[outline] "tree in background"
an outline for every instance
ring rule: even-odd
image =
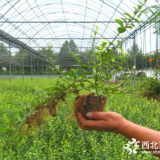
[[[24,59],[31,57],[29,56],[31,55],[24,50],[22,49],[19,49],[19,51],[15,53],[14,57],[16,57],[14,58],[21,62],[24,56]]]
[[[136,55],[141,54],[142,54],[142,50],[139,48],[138,44],[134,43],[132,47],[129,49],[127,49],[127,54],[132,55],[134,55],[135,52]]]
[[[144,56],[141,49],[139,48],[138,44],[134,43],[132,47],[129,49],[127,49],[127,54],[128,54],[127,58],[127,62],[130,63],[128,65],[131,70],[134,64],[134,54],[136,58],[136,69],[143,69],[144,65]]]
[[[51,48],[53,48],[53,44],[50,45],[46,46],[48,47],[44,47],[38,51],[40,52],[44,55],[48,57],[46,58],[57,58],[57,54],[55,54],[53,49]]]
[[[0,52],[1,56],[3,54],[9,55],[9,51],[5,45],[3,44],[5,43],[0,43]]]
[[[72,57],[72,53],[78,54],[79,52],[78,48],[74,41],[75,40],[70,40],[68,43],[67,39],[63,44],[61,48],[60,47],[60,51],[59,56],[62,57]]]
[[[71,68],[72,66],[77,64],[76,60],[75,59],[72,54],[72,53],[77,54],[79,54],[80,53],[77,46],[74,41],[75,40],[70,40],[68,43],[67,39],[63,44],[61,48],[60,49],[59,55],[58,58],[59,60],[58,61],[59,65],[63,68]]]
[[[70,40],[69,45],[69,50],[74,53],[77,54],[79,53],[79,48],[78,50],[77,46],[73,40]]]

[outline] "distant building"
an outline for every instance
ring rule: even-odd
[[[7,71],[7,68],[6,67],[2,67],[1,70],[3,71]]]

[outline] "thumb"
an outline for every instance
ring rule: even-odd
[[[88,112],[86,115],[88,118],[96,120],[100,120],[105,119],[106,115],[107,116],[105,112]]]

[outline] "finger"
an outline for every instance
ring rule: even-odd
[[[80,127],[80,128],[84,130],[84,126],[82,125],[81,120],[82,122],[84,118],[80,112],[79,111],[76,117],[77,121],[77,122]]]
[[[106,119],[107,115],[107,113],[105,112],[88,112],[86,115],[87,117],[93,120],[102,120]]]
[[[78,112],[77,117],[77,121],[81,124],[79,125],[85,124],[87,120],[83,117],[82,113]]]
[[[86,120],[86,118],[85,120],[81,113],[78,113],[77,118],[77,122],[81,129],[84,130],[93,130],[93,129],[85,125],[84,124]],[[83,121],[83,119],[84,119],[84,120]]]
[[[101,121],[97,120],[87,120],[83,117],[81,113],[78,113],[77,120],[78,123],[80,127],[84,130],[103,130],[101,127],[102,123],[104,123],[104,122],[102,119]]]

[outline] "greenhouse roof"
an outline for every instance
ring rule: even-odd
[[[93,32],[95,31],[95,27],[99,25],[99,29],[97,37],[97,44],[103,39],[113,39],[117,32],[117,27],[118,25],[115,21],[116,18],[121,18],[125,16],[122,14],[126,12],[132,15],[134,10],[134,6],[139,5],[137,0],[73,0],[24,0],[0,0],[0,29],[5,32],[9,34],[13,37],[29,46],[36,50],[43,47],[53,44],[54,50],[58,52],[60,47],[61,47],[65,40],[73,39],[77,45],[81,50],[91,47]],[[126,38],[133,30],[129,29],[123,34],[121,34],[119,38]],[[146,7],[157,2],[149,0],[145,6]],[[140,19],[144,21],[148,18],[144,13]],[[140,24],[135,23],[136,29]]]

